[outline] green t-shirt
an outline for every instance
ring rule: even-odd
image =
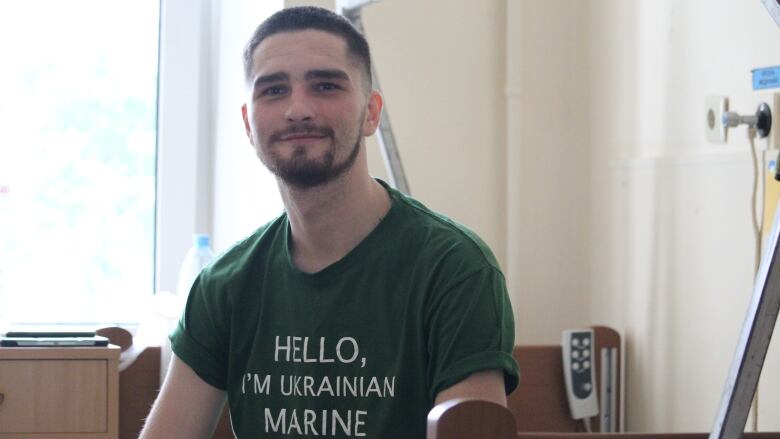
[[[426,417],[438,393],[479,370],[496,369],[504,371],[507,394],[518,385],[518,368],[511,354],[514,343],[514,321],[502,274],[490,250],[476,235],[390,187],[392,207],[377,227],[350,254],[319,272],[310,275],[295,268],[290,255],[290,229],[287,215],[282,215],[230,249],[205,268],[191,289],[183,316],[171,337],[173,352],[208,383],[227,392],[233,428],[238,438],[343,437],[393,438],[425,438]]]

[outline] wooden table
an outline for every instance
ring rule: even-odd
[[[25,438],[47,439],[51,438],[118,439],[118,362],[120,351],[118,347],[110,345],[106,347],[77,347],[59,348],[47,347],[25,348],[0,348],[0,439]]]

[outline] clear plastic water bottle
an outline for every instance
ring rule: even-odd
[[[204,267],[213,260],[214,255],[210,247],[210,242],[209,235],[203,234],[194,235],[193,247],[189,250],[182,263],[178,278],[176,293],[183,301],[187,297],[194,281]]]

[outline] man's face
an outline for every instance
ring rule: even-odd
[[[248,88],[249,98],[242,111],[248,137],[262,163],[289,186],[305,188],[323,184],[350,170],[360,150],[364,137],[373,134],[378,124],[382,101],[377,92],[367,92],[361,67],[348,54],[345,41],[341,37],[322,31],[306,30],[278,33],[267,38],[254,50]]]

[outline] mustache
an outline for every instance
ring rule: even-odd
[[[269,138],[270,142],[272,143],[280,141],[290,136],[303,135],[310,135],[328,137],[333,138],[334,134],[333,129],[329,127],[319,127],[310,123],[298,123],[288,126],[285,130],[274,132]]]

